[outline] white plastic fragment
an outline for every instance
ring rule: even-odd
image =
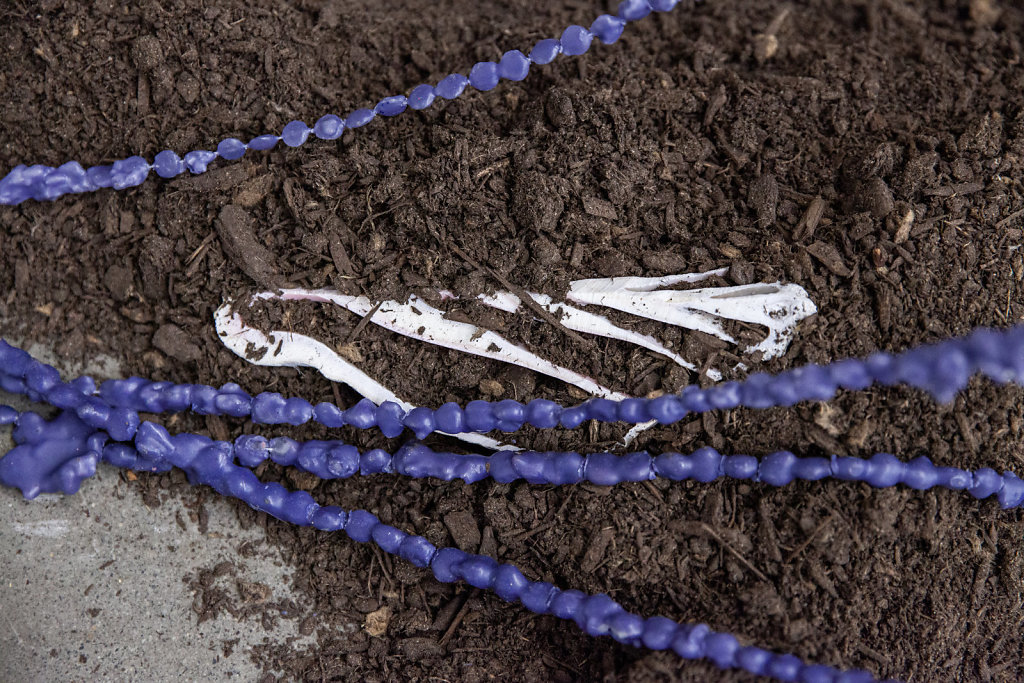
[[[226,347],[240,357],[256,365],[271,367],[308,367],[318,371],[329,380],[346,384],[361,395],[378,405],[388,400],[398,404],[408,412],[413,406],[367,375],[321,342],[305,335],[284,331],[273,331],[268,334],[247,325],[238,313],[233,311],[230,302],[222,305],[215,313],[215,323],[219,338]],[[511,448],[498,441],[480,434],[467,433],[452,435],[465,442],[491,449]],[[268,299],[274,296],[265,292],[253,299]]]
[[[705,273],[659,278],[644,278],[628,277],[579,280],[571,283],[567,298],[577,303],[603,306],[668,324],[705,332],[731,343],[737,341],[723,328],[722,321],[732,320],[760,325],[769,329],[766,337],[761,343],[744,349],[745,353],[762,352],[765,361],[784,354],[799,321],[818,311],[803,288],[797,285],[776,283],[680,290],[661,290],[657,288],[684,282],[694,282],[711,276],[724,274],[725,268]]]

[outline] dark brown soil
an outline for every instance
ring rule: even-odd
[[[289,282],[384,297],[441,287],[472,294],[501,286],[478,262],[518,286],[559,294],[570,278],[702,270],[730,264],[729,282],[788,280],[807,288],[821,313],[803,324],[789,354],[769,368],[890,350],[1023,319],[1024,11],[1010,0],[715,1],[637,23],[619,44],[539,69],[525,81],[370,125],[335,142],[254,155],[199,176],[0,210],[0,314],[4,334],[49,343],[70,359],[110,353],[131,372],[162,379],[224,383],[350,403],[353,394],[308,372],[256,369],[222,348],[210,317],[223,298]],[[831,664],[916,680],[1021,680],[1024,516],[953,492],[884,491],[840,483],[802,484],[778,490],[738,483],[552,487],[444,484],[387,477],[326,483],[268,469],[261,474],[311,489],[320,502],[371,509],[385,521],[440,543],[479,550],[562,586],[609,592],[630,609],[735,631],[743,640]],[[601,8],[587,2],[259,0],[77,3],[45,0],[0,8],[0,172],[22,163],[97,163],[171,147],[180,152],[279,129],[288,120],[350,110],[592,19]],[[752,680],[582,635],[576,628],[460,586],[438,585],[427,573],[344,539],[281,524],[238,506],[243,523],[264,525],[295,567],[295,589],[313,608],[298,616],[318,647],[269,646],[253,653],[272,675],[315,680]],[[943,464],[1024,471],[1024,391],[977,382],[951,406],[937,406],[916,391],[874,390],[789,410],[715,414],[651,433],[643,445],[654,450],[712,445],[728,452],[928,455]],[[354,342],[369,371],[418,404],[478,398],[482,380],[498,380],[507,396],[570,398],[556,383],[399,339],[368,326]],[[495,322],[621,391],[646,393],[697,380],[669,369],[660,358],[605,342],[584,348],[544,325],[495,317]],[[347,339],[357,320],[327,309],[297,306],[277,323]],[[521,442],[593,449],[621,434],[612,428]],[[730,352],[679,333],[673,341],[698,360],[732,368]],[[250,614],[242,588],[198,602],[197,609]],[[186,417],[176,425],[230,438],[251,425]],[[181,488],[179,476],[139,478],[148,501]],[[221,569],[209,567],[192,577],[208,587]],[[387,623],[381,636],[348,627]],[[362,446],[384,441],[371,434],[351,434]]]

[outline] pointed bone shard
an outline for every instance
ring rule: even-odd
[[[777,283],[705,288],[690,290],[660,290],[656,288],[686,282],[693,282],[726,272],[722,269],[705,273],[659,278],[611,278],[580,280],[571,283],[568,299],[577,303],[604,306],[668,324],[705,332],[731,343],[737,341],[725,331],[721,321],[732,320],[760,325],[769,329],[765,340],[744,350],[746,354],[761,351],[765,360],[783,355],[798,322],[818,311],[802,287]]]
[[[447,319],[442,311],[431,306],[418,296],[412,295],[405,304],[393,300],[383,301],[374,313],[373,305],[367,297],[345,295],[331,290],[286,289],[282,291],[281,299],[312,301],[335,304],[363,316],[371,314],[370,322],[402,335],[447,348],[520,366],[574,385],[590,394],[616,400],[627,398],[627,396],[600,385],[592,379],[546,360],[496,333],[471,324]]]
[[[556,316],[560,316],[560,322],[567,328],[577,332],[601,336],[637,345],[664,356],[681,366],[693,371],[698,371],[697,367],[669,349],[653,337],[619,327],[603,316],[589,312],[562,302],[555,303],[550,296],[529,292],[534,301]],[[517,312],[521,304],[518,296],[508,292],[498,292],[492,295],[479,295],[478,299],[485,305],[511,313]]]
[[[329,380],[346,384],[358,393],[377,404],[390,401],[399,405],[406,411],[412,410],[413,406],[367,375],[321,342],[301,334],[283,331],[273,331],[268,334],[247,325],[238,313],[231,310],[231,303],[226,303],[215,311],[215,322],[218,335],[224,345],[238,356],[256,365],[272,367],[308,367],[318,371]],[[466,433],[453,436],[465,442],[491,449],[511,448],[498,441],[480,434]],[[263,294],[253,298],[268,299],[274,295]]]

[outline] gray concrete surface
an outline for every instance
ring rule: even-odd
[[[192,606],[195,595],[182,578],[230,558],[236,565],[236,573],[219,580],[230,593],[238,580],[268,586],[268,601],[289,598],[289,570],[258,529],[243,530],[227,503],[216,497],[205,502],[210,524],[202,535],[179,499],[149,509],[112,466],[101,465],[97,476],[85,482],[80,493],[70,497],[47,495],[26,502],[17,490],[0,488],[0,681],[151,681],[256,680],[261,670],[249,657],[251,647],[265,641],[280,642],[297,634],[298,620],[278,619],[273,631],[264,631],[258,619],[241,622],[226,614],[200,624]],[[118,377],[117,365],[101,359],[85,371]],[[9,428],[0,428],[0,456],[12,447]],[[256,554],[239,557],[236,549],[249,540]],[[238,638],[230,656],[225,656],[223,642]],[[0,392],[0,403],[27,406]],[[307,639],[299,639],[293,645],[300,648]]]

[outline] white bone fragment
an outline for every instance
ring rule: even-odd
[[[591,394],[615,400],[627,398],[625,394],[618,393],[599,384],[592,379],[546,360],[496,333],[471,324],[447,319],[442,311],[431,306],[419,296],[411,295],[407,303],[390,300],[381,303],[369,321],[399,334],[447,348],[520,366],[571,384]],[[281,299],[315,301],[335,304],[363,316],[370,315],[374,305],[365,297],[345,295],[331,290],[282,289]]]
[[[530,297],[539,305],[559,318],[562,325],[573,331],[605,337],[637,345],[667,357],[679,365],[696,372],[697,367],[669,349],[653,337],[619,327],[603,316],[589,312],[562,302],[554,303],[551,296],[529,292]],[[509,292],[498,292],[492,295],[479,295],[478,299],[485,305],[511,313],[517,312],[521,304],[519,297]]]
[[[329,380],[346,384],[358,393],[379,405],[385,401],[393,401],[409,412],[413,406],[367,375],[321,342],[301,334],[283,331],[273,331],[268,334],[247,325],[238,313],[232,311],[230,302],[222,305],[215,313],[215,323],[219,338],[226,347],[237,355],[253,364],[270,367],[308,367],[318,371]],[[503,449],[520,450],[481,434],[466,433],[451,435],[463,441],[494,450]],[[252,298],[265,299],[272,298],[273,294],[265,293]],[[262,352],[262,357],[256,357]]]
[[[818,311],[805,290],[797,285],[776,283],[680,290],[655,290],[667,282],[680,283],[683,277],[702,279],[725,272],[720,270],[688,276],[671,276],[664,278],[611,278],[580,280],[571,283],[568,299],[577,303],[603,306],[669,324],[705,332],[731,343],[736,341],[722,326],[721,320],[733,320],[765,326],[769,331],[765,340],[744,350],[746,354],[761,351],[765,360],[782,355],[787,348],[797,323]]]

